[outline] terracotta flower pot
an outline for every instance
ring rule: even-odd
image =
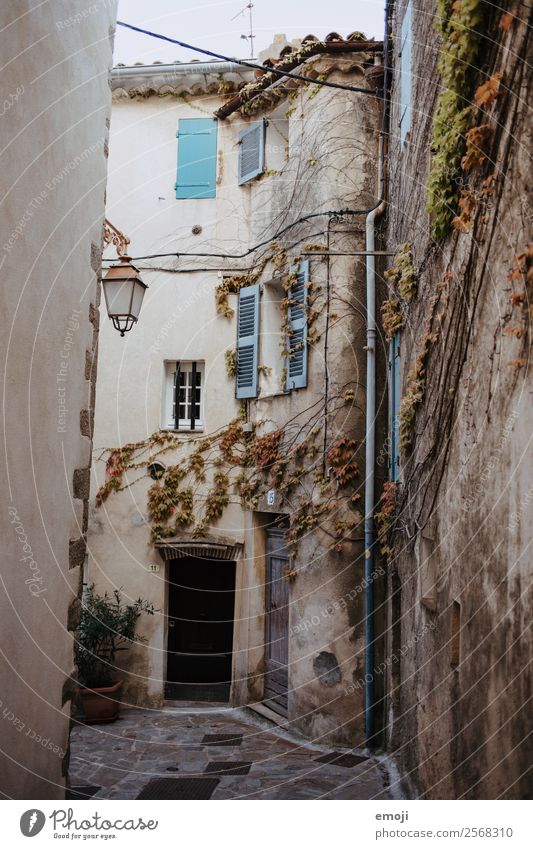
[[[97,688],[79,688],[79,694],[85,717],[85,722],[89,724],[108,723],[113,722],[118,718],[122,689],[122,680],[119,680],[108,686]]]

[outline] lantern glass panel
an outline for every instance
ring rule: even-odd
[[[131,309],[131,313],[133,317],[138,318],[141,308],[144,296],[145,290],[145,286],[136,281],[135,287]]]
[[[130,308],[132,292],[132,288],[134,285],[134,280],[118,281],[113,281],[113,279],[109,279],[104,282],[109,315],[126,315],[130,313]]]

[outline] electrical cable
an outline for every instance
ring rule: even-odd
[[[218,253],[174,252],[154,254],[131,257],[132,261],[136,261],[172,257],[176,258],[185,257],[190,257],[205,258],[209,257],[221,259],[242,259],[247,257],[260,248],[274,241],[294,227],[313,218],[325,216],[366,215],[378,206],[379,202],[368,209],[358,210],[353,210],[347,209],[338,211],[327,211],[309,214],[300,218],[278,231],[272,236],[266,239],[244,252],[239,254],[225,253]],[[116,258],[103,258],[102,261],[107,262],[116,262]]]
[[[188,43],[140,28],[122,21],[117,21],[117,25],[145,35],[177,45],[183,48],[221,60],[233,63],[256,70],[260,70],[266,72],[322,86],[359,93],[370,94],[374,96],[380,93],[383,89],[375,88],[371,89],[358,87],[316,79],[286,71],[273,67],[271,68],[260,64],[238,59],[220,54],[188,44]]]

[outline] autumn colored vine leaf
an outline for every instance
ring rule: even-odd
[[[383,302],[381,306],[382,323],[386,338],[390,341],[398,330],[404,326],[404,317],[401,310],[401,304],[399,300],[394,299],[390,299]]]
[[[467,146],[465,155],[461,161],[461,166],[464,171],[478,170],[487,158],[484,152],[483,148],[492,133],[492,127],[488,124],[482,124],[472,128],[467,132],[466,137]]]
[[[504,31],[508,31],[515,17],[509,12],[505,12],[502,16],[499,22],[499,27]]]
[[[472,229],[473,223],[473,216],[476,206],[476,199],[474,194],[468,190],[462,189],[459,201],[460,215],[454,218],[451,225],[457,230],[461,232],[466,233]]]
[[[517,306],[522,305],[525,301],[525,292],[516,292],[511,294],[509,299],[512,305],[513,306]]]
[[[502,72],[496,72],[484,83],[477,88],[474,97],[476,105],[484,107],[492,103],[500,93],[500,81],[502,76]]]
[[[356,449],[356,444],[354,440],[346,436],[333,444],[329,450],[328,455],[328,459],[333,475],[341,487],[345,486],[356,478],[358,474],[358,466],[353,460]]]
[[[393,554],[393,550],[388,544],[388,537],[394,515],[397,492],[397,484],[394,482],[385,482],[383,488],[379,503],[381,509],[375,513],[375,520],[378,533],[378,541],[381,553],[387,556]]]
[[[514,326],[505,329],[504,334],[513,336],[519,339],[524,335],[525,329],[520,326]]]
[[[509,272],[508,277],[509,281],[519,281],[523,280],[529,285],[533,284],[533,243],[530,243],[526,250],[514,257],[513,265]]]
[[[489,194],[493,191],[496,177],[494,173],[492,173],[483,181],[481,191],[480,193],[483,197]]]

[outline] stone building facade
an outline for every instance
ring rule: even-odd
[[[531,198],[529,178],[531,131],[526,104],[531,101],[530,48],[526,39],[532,4],[506,4],[504,9],[487,4],[397,3],[390,3],[393,66],[388,221],[388,247],[400,251],[389,279],[389,299],[384,316],[391,336],[392,480],[382,528],[394,553],[389,557],[388,601],[388,743],[403,773],[408,794],[428,798],[527,798],[531,790],[529,770],[531,619],[531,399],[529,354],[531,337]],[[395,514],[390,513],[391,496],[396,498]]]
[[[0,16],[3,37],[2,178],[1,314],[3,327],[0,344],[4,372],[2,429],[3,459],[1,466],[3,505],[0,516],[3,550],[0,632],[1,653],[0,666],[0,795],[20,799],[64,798],[74,667],[72,630],[76,627],[87,531],[92,422],[96,373],[96,350],[108,132],[111,101],[108,81],[116,6],[114,2],[99,3],[97,13],[87,14],[86,3],[57,0],[44,4],[3,4]]]
[[[130,252],[148,289],[139,322],[123,340],[106,321],[102,326],[95,429],[94,506],[89,532],[90,578],[100,592],[121,586],[128,597],[149,599],[159,612],[140,621],[146,643],[135,646],[119,673],[125,680],[124,703],[158,707],[167,698],[217,698],[258,709],[310,737],[340,744],[364,744],[364,550],[361,497],[364,490],[365,326],[364,213],[376,205],[380,99],[371,88],[372,69],[381,61],[381,44],[333,35],[323,43],[312,37],[283,49],[284,68],[371,91],[366,93],[258,76],[229,62],[115,68],[107,215],[131,239]],[[376,594],[383,593],[384,572],[377,564]],[[378,618],[378,653],[384,621],[382,604]],[[382,438],[387,418],[380,412]]]

